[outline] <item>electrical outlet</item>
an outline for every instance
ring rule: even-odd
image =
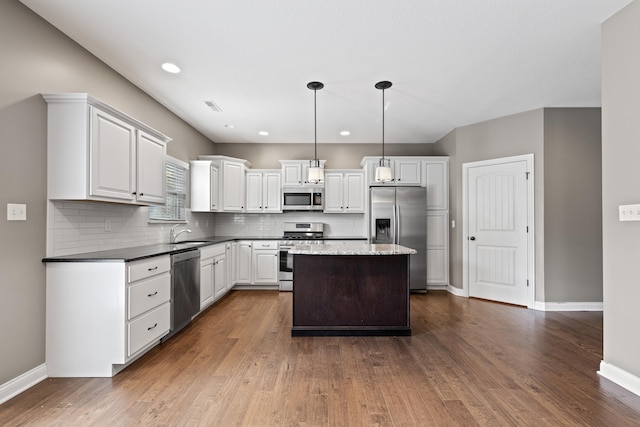
[[[619,205],[619,221],[640,221],[640,204],[635,204],[631,205]]]
[[[17,204],[7,203],[7,221],[26,221],[26,204]]]
[[[104,231],[107,232],[111,232],[112,228],[112,224],[110,219],[106,219],[104,225]]]

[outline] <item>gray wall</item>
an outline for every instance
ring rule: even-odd
[[[233,144],[215,143],[216,153],[249,160],[254,168],[280,168],[279,159],[312,159],[314,154],[313,143],[306,144]],[[360,168],[360,162],[364,156],[381,156],[381,144],[318,144],[317,148],[318,157],[327,161],[326,167],[332,169],[343,169]],[[418,156],[434,155],[434,144],[385,144],[385,156],[403,155]]]
[[[0,4],[0,117],[0,157],[3,163],[0,174],[0,212],[4,212],[7,203],[27,203],[27,222],[8,222],[4,219],[0,220],[0,233],[3,243],[0,250],[0,385],[44,363],[45,329],[45,271],[41,260],[45,255],[46,213],[46,105],[39,94],[43,92],[88,92],[175,139],[168,146],[169,154],[186,161],[200,153],[211,151],[212,143],[78,45],[15,0],[2,0]]]
[[[635,1],[603,24],[602,55],[602,109],[603,143],[602,148],[603,256],[604,310],[604,361],[640,378],[640,313],[637,308],[640,297],[640,222],[618,222],[618,205],[640,203],[640,186],[638,176],[638,166],[640,159],[640,54],[640,2]]]
[[[451,285],[462,288],[462,164],[469,162],[534,153],[536,265],[536,301],[553,302],[602,302],[601,233],[601,200],[599,196],[601,175],[600,165],[601,157],[600,108],[545,108],[458,128],[437,142],[435,152],[450,156],[450,214],[459,226],[450,230],[450,269]]]
[[[602,185],[601,162],[601,108],[582,109],[552,108],[544,110],[544,247],[545,300],[555,302],[602,302],[602,203],[601,193]]]

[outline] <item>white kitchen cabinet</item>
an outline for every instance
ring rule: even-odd
[[[200,173],[197,179],[192,179],[192,186],[195,182],[197,188],[191,190],[192,198],[196,196],[196,203],[197,211],[224,212],[245,212],[246,196],[246,182],[245,171],[252,165],[245,160],[226,156],[214,155],[199,155],[198,160],[211,162],[209,171]]]
[[[227,242],[225,245],[227,276],[226,274],[227,281],[227,285],[226,283],[227,290],[231,290],[236,282],[236,272],[237,246],[237,242]]]
[[[235,284],[237,280],[237,263],[238,255],[237,257],[238,249],[238,242],[234,241],[227,244],[227,277],[228,281],[227,286],[230,290]]]
[[[191,208],[191,212],[217,212],[219,209],[218,199],[219,191],[219,186],[218,167],[212,161],[206,160],[196,160],[190,162],[190,176]]]
[[[362,164],[367,170],[368,184],[378,186],[382,185],[393,186],[400,186],[404,185],[419,186],[423,186],[421,170],[422,165],[421,158],[417,157],[399,157],[394,156],[385,158],[389,160],[394,179],[392,181],[383,183],[375,181],[375,171],[379,164],[380,158],[370,157],[364,157]]]
[[[335,170],[327,170],[325,173],[325,200],[324,213],[365,213],[365,198],[364,171],[358,170],[343,171]]]
[[[282,168],[282,186],[285,187],[308,186],[313,186],[322,187],[324,183],[310,183],[308,180],[308,170],[310,166],[310,160],[280,160]],[[320,160],[320,164],[323,168],[327,160]]]
[[[245,209],[245,167],[243,163],[233,161],[223,160],[222,163],[222,183],[223,189],[221,193],[222,199],[222,210],[226,212],[243,212]]]
[[[440,287],[445,288],[449,281],[449,230],[448,226],[449,220],[449,216],[448,211],[427,211],[427,285],[433,289]]]
[[[201,251],[200,268],[200,310],[202,310],[209,306],[214,300],[214,257],[203,258],[203,254]]]
[[[239,241],[237,245],[236,274],[236,284],[251,284],[252,280],[252,241]]]
[[[166,143],[171,140],[157,131],[87,94],[42,94],[48,106],[47,135],[47,164],[48,198],[64,200],[90,200],[143,205],[164,204]]]
[[[217,300],[224,296],[228,290],[227,285],[227,274],[226,257],[226,253],[224,252],[215,257],[213,264],[214,266],[214,299]]]
[[[448,196],[449,192],[448,179],[448,158],[433,157],[423,161],[423,181],[427,189],[427,210],[448,210]]]
[[[282,175],[280,170],[247,170],[246,175],[246,212],[261,213],[277,213],[282,212],[281,202],[282,194],[281,177]]]
[[[171,289],[170,256],[164,255],[127,263],[120,261],[82,262],[50,262],[46,264],[46,360],[48,375],[52,377],[111,377],[160,341],[170,330],[170,295]]]
[[[279,260],[278,243],[277,241],[253,241],[252,262],[253,272],[252,279],[252,284],[257,285],[277,285],[278,281]]]
[[[200,265],[201,269],[200,282],[200,310],[202,310],[223,296],[227,290],[226,244],[222,243],[217,245],[203,246],[200,249]]]

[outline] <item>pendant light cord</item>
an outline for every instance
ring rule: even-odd
[[[318,160],[317,153],[317,100],[316,102],[317,89],[314,89],[314,160],[316,161]]]
[[[384,162],[384,149],[385,129],[385,107],[384,109],[385,101],[385,90],[383,87],[382,92],[382,159]]]

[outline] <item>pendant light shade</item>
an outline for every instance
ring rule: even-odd
[[[385,104],[384,91],[392,86],[392,83],[388,81],[381,81],[375,84],[376,89],[382,90],[382,156],[380,159],[379,164],[375,172],[375,182],[388,182],[393,181],[393,172],[390,165],[390,160],[384,157],[384,141],[385,121],[384,117],[385,111]]]
[[[323,89],[324,85],[320,82],[315,81],[307,83],[307,88],[308,88],[314,91],[314,160],[311,160],[308,171],[308,182],[313,183],[320,183],[324,181],[324,170],[321,166],[317,154],[317,118],[316,105],[317,107],[316,96],[317,90]]]

